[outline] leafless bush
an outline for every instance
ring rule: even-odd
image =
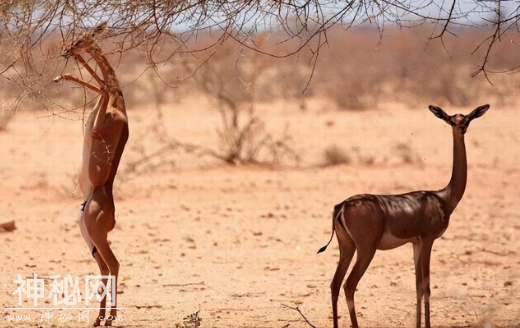
[[[289,144],[291,141],[287,128],[280,137],[276,137],[265,131],[265,123],[258,118],[253,112],[247,112],[238,110],[236,106],[229,101],[223,101],[226,105],[220,104],[219,110],[222,120],[222,127],[218,132],[221,145],[221,153],[219,157],[226,162],[232,164],[245,164],[249,163],[262,164],[278,164],[283,160],[287,158],[297,163],[299,159],[298,155]],[[241,124],[241,116],[245,121]]]
[[[415,163],[418,159],[409,145],[405,143],[399,143],[394,146],[394,149],[398,157],[401,159],[403,163],[410,164]]]
[[[367,166],[371,166],[375,164],[376,161],[374,156],[372,155],[366,155],[359,157],[359,162],[363,165]]]
[[[346,152],[335,145],[333,145],[328,147],[324,150],[323,157],[323,166],[332,166],[344,164],[348,164],[352,162],[352,160],[351,156],[346,153]]]
[[[371,155],[363,154],[358,146],[352,148],[352,152],[356,155],[357,159],[357,162],[362,165],[369,166],[370,166],[374,165],[376,161],[375,156]]]
[[[239,66],[237,62],[232,65],[234,57],[229,55],[228,49],[222,48],[215,56],[216,60],[202,67],[196,76],[196,80],[203,91],[212,101],[221,118],[221,126],[218,131],[220,147],[219,157],[227,163],[236,164],[252,163],[261,164],[277,164],[286,159],[298,164],[299,157],[290,145],[291,140],[287,127],[281,136],[274,136],[266,130],[265,123],[256,115],[255,102],[258,82],[261,73],[272,63],[260,60],[258,53],[251,53]]]

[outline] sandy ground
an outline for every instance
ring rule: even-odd
[[[298,312],[287,307],[298,307],[315,327],[332,327],[329,286],[339,255],[336,239],[325,253],[316,256],[316,251],[328,241],[331,225],[330,212],[333,205],[356,193],[399,193],[419,189],[439,189],[448,182],[451,171],[451,130],[427,110],[427,103],[414,110],[394,106],[366,112],[338,112],[316,102],[303,112],[294,105],[282,103],[259,109],[269,129],[278,133],[287,125],[301,159],[299,168],[215,165],[173,153],[159,157],[157,165],[144,166],[132,173],[129,164],[142,158],[144,148],[149,154],[159,147],[148,132],[156,123],[152,108],[133,109],[130,113],[131,135],[116,184],[117,227],[110,235],[111,245],[121,264],[119,305],[122,318],[116,325],[122,327],[173,327],[189,314],[199,311],[203,327],[308,327]],[[520,323],[520,212],[518,110],[492,108],[484,117],[472,123],[466,138],[468,153],[468,186],[462,201],[452,216],[448,230],[434,245],[432,264],[432,322],[435,327],[518,327]],[[62,118],[38,112],[17,114],[4,132],[0,132],[0,223],[15,219],[18,230],[0,234],[0,327],[84,327],[90,324],[78,321],[78,310],[61,310],[74,315],[71,321],[59,322],[59,309],[49,321],[40,322],[40,311],[5,309],[18,306],[14,280],[19,273],[24,279],[35,275],[47,279],[53,275],[81,277],[99,272],[80,235],[76,221],[81,200],[74,183],[81,145],[81,122],[77,113]],[[415,323],[415,285],[411,244],[394,250],[379,251],[358,287],[356,298],[359,322],[364,327],[413,327]],[[218,117],[193,100],[164,109],[166,132],[173,138],[214,147],[218,145],[216,129]],[[335,144],[352,156],[352,164],[320,168],[324,148]],[[342,290],[340,301],[341,327],[351,327]],[[13,314],[30,316],[27,322],[8,321]],[[45,297],[37,306],[53,308],[50,298]],[[97,312],[97,303],[93,303],[89,316],[91,324]],[[33,307],[33,301],[25,298],[22,307]],[[472,110],[445,108],[449,113]],[[404,143],[407,154],[397,151]]]

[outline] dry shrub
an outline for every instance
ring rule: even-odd
[[[274,136],[266,131],[265,127],[265,123],[252,113],[248,113],[244,115],[239,110],[220,107],[219,109],[222,119],[222,127],[218,132],[221,145],[219,158],[230,164],[279,164],[287,159],[297,164],[300,158],[290,145],[292,139],[287,130],[287,128],[281,136]],[[240,116],[244,117],[246,123],[240,124]]]
[[[199,317],[199,312],[201,311],[194,312],[196,313],[191,314],[184,318],[182,324],[178,323],[175,324],[175,328],[198,328],[201,326],[202,318]]]
[[[352,162],[352,159],[349,154],[348,154],[343,150],[336,145],[331,145],[324,150],[323,155],[323,166],[333,166],[337,165],[348,164]]]
[[[403,163],[410,164],[414,163],[418,161],[418,157],[413,151],[409,145],[405,143],[399,143],[394,146],[394,150],[397,155],[401,160]]]
[[[364,154],[359,147],[355,146],[356,147],[352,147],[352,153],[356,155],[357,161],[360,164],[366,166],[371,166],[375,164],[376,163],[376,159],[374,155],[368,154]]]
[[[247,56],[236,58],[233,54],[235,48],[228,44],[221,47],[218,52],[213,55],[212,60],[199,68],[195,79],[204,93],[215,104],[213,109],[218,110],[221,120],[221,125],[218,130],[220,145],[218,157],[227,163],[236,164],[254,163],[259,164],[279,164],[284,161],[289,161],[295,164],[299,163],[299,157],[290,145],[292,141],[287,127],[282,134],[276,136],[268,132],[263,121],[256,113],[257,93],[260,74],[270,68],[272,62],[267,61],[257,53],[249,52]]]

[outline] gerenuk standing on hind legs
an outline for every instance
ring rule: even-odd
[[[413,244],[417,294],[416,327],[421,328],[421,303],[424,295],[425,311],[425,327],[430,328],[430,259],[433,242],[443,234],[448,226],[450,216],[461,199],[465,190],[467,178],[467,166],[464,136],[471,121],[485,114],[490,106],[485,104],[475,109],[468,115],[457,114],[449,117],[440,107],[428,106],[434,115],[453,127],[453,168],[450,182],[444,189],[437,191],[417,191],[399,195],[374,195],[364,194],[351,197],[334,207],[332,216],[333,222],[333,234],[336,232],[340,250],[340,260],[331,285],[334,328],[338,327],[337,301],[341,285],[355,251],[357,251],[356,262],[344,286],[345,294],[353,328],[358,328],[354,302],[354,294],[358,283],[368,267],[377,249],[384,250],[396,248],[409,242]],[[332,239],[332,235],[329,243],[317,253],[323,252]]]
[[[107,234],[115,227],[115,208],[113,194],[113,183],[123,151],[129,135],[128,121],[122,92],[114,70],[98,45],[95,40],[106,27],[106,22],[85,32],[63,49],[62,56],[66,58],[74,58],[79,64],[87,69],[99,85],[98,87],[67,74],[54,78],[55,82],[66,80],[77,83],[96,92],[100,95],[98,100],[87,120],[84,129],[83,151],[79,173],[79,185],[84,198],[80,214],[79,222],[82,235],[100,268],[101,275],[110,275],[115,277],[115,282],[112,286],[112,295],[117,296],[117,284],[119,264],[108,243]],[[106,295],[101,301],[99,314],[93,326],[99,326],[102,320],[106,319],[105,325],[110,327],[117,314],[117,299],[112,300],[112,305],[109,318],[105,317],[106,301]],[[97,64],[102,73],[102,80],[80,55],[87,52]],[[107,280],[103,279],[103,284],[107,286]]]

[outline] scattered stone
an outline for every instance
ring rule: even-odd
[[[264,270],[273,271],[277,271],[281,269],[277,267],[270,267],[268,266],[264,268]]]
[[[16,228],[15,221],[8,221],[10,222],[2,223],[0,225],[0,233],[3,232],[11,232],[15,230],[16,230]]]

